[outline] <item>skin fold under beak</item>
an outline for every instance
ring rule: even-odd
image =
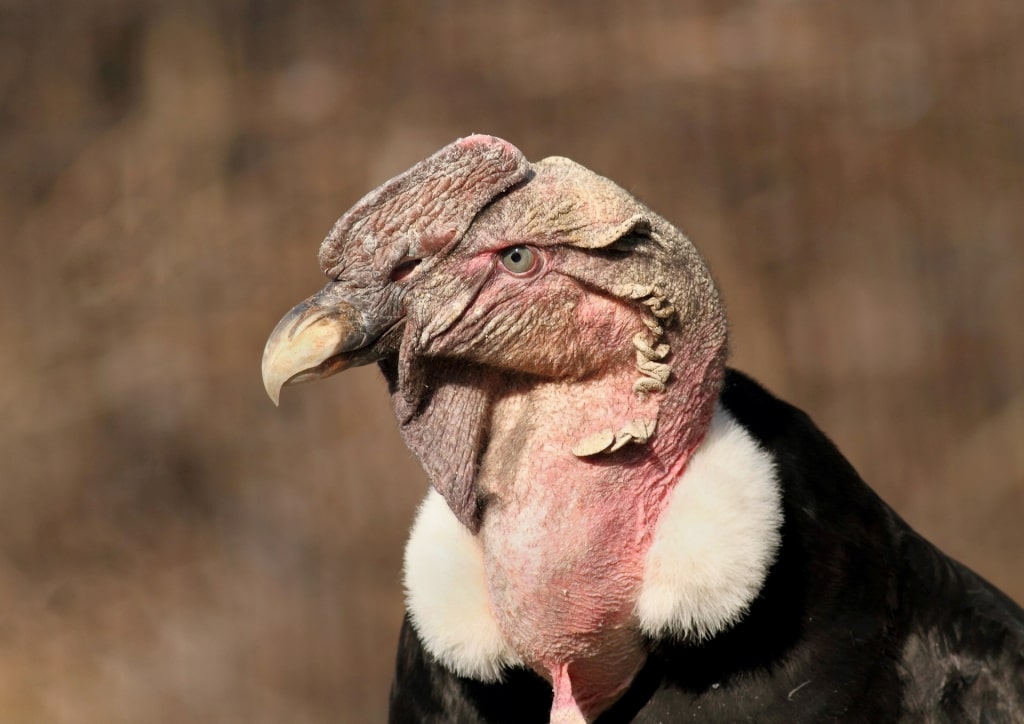
[[[328,377],[360,362],[352,358],[371,341],[366,331],[359,312],[352,306],[335,298],[329,287],[297,305],[282,318],[268,337],[262,360],[262,376],[266,391],[275,405],[279,404],[280,391],[284,386]]]

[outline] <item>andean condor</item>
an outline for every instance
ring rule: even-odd
[[[264,384],[275,403],[283,385],[329,376],[349,366],[377,362],[386,377],[401,432],[432,482],[406,547],[407,607],[391,700],[391,722],[408,722],[947,721],[1024,722],[1024,613],[1009,597],[917,535],[870,489],[812,420],[727,365],[727,325],[717,287],[697,250],[677,229],[608,180],[563,157],[529,163],[518,149],[498,138],[474,136],[456,141],[366,196],[336,223],[319,250],[328,285],[284,316],[269,338],[263,357]]]

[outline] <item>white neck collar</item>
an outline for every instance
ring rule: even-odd
[[[670,494],[646,556],[644,577],[635,607],[636,627],[651,638],[708,639],[734,625],[742,618],[760,590],[779,548],[782,519],[781,499],[773,461],[723,407],[717,408],[705,437]],[[405,582],[407,606],[414,626],[428,652],[456,674],[484,681],[499,681],[502,669],[523,663],[502,636],[490,608],[482,548],[477,538],[457,520],[439,493],[431,489],[420,508],[405,550]]]

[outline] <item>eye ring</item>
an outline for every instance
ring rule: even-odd
[[[501,250],[498,254],[501,265],[509,272],[518,276],[523,276],[529,274],[537,269],[539,263],[540,255],[530,247],[525,245],[517,245]]]

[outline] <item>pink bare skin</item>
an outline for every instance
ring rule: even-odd
[[[712,399],[685,399],[685,391],[706,387],[701,383],[716,359],[690,360],[676,372],[695,378],[676,381],[664,394],[637,394],[632,388],[637,376],[631,337],[644,328],[637,311],[616,299],[580,294],[575,307],[575,328],[589,331],[576,342],[580,358],[603,360],[603,367],[582,380],[540,382],[532,380],[510,388],[496,376],[492,383],[497,391],[490,421],[490,442],[481,462],[476,485],[488,501],[479,536],[483,545],[489,590],[497,623],[520,656],[554,685],[556,708],[577,708],[584,717],[593,718],[621,696],[643,664],[646,655],[632,618],[650,539],[667,496],[703,435]],[[616,429],[636,418],[659,419],[658,434],[643,447],[625,447],[607,461],[576,457],[571,451],[580,438],[600,429]],[[543,277],[495,281],[521,284],[516,304],[542,305],[557,281]],[[673,407],[697,407],[696,416],[680,418]],[[566,302],[573,297],[562,288],[559,297]],[[678,425],[679,419],[690,419],[698,424]]]
[[[442,414],[424,426],[411,419],[403,428],[407,441],[431,471],[431,459],[450,459],[450,428],[473,416],[488,435],[479,441],[469,482],[455,485],[459,473],[440,466],[435,485],[482,543],[493,614],[510,645],[529,666],[553,683],[555,714],[566,720],[594,719],[626,690],[647,656],[632,614],[642,578],[644,558],[666,498],[707,429],[724,366],[726,331],[710,279],[679,279],[679,288],[662,290],[675,315],[660,320],[621,289],[659,275],[644,268],[627,269],[616,255],[589,252],[613,244],[626,231],[636,203],[606,186],[578,197],[580,166],[557,164],[539,171],[533,180],[494,203],[476,220],[453,254],[436,262],[429,273],[417,269],[408,279],[425,305],[410,304],[403,354],[420,361],[424,388],[460,390],[445,406],[457,411],[458,422]],[[643,444],[629,444],[610,454],[581,457],[572,452],[578,441],[602,430],[616,431],[634,419],[657,421],[656,434]],[[637,354],[633,339],[638,334],[668,345],[671,376],[661,389],[637,391]],[[535,262],[524,274],[503,267],[501,252],[523,244]],[[710,292],[714,303],[693,303],[689,297]],[[659,340],[650,335],[651,324],[664,326]],[[439,300],[452,312],[438,316]]]
[[[334,282],[283,320],[267,345],[265,376],[283,382],[292,370],[276,370],[277,349],[311,340],[340,362],[319,367],[326,370],[377,359],[388,380],[402,435],[453,512],[482,545],[490,603],[497,625],[518,657],[553,684],[552,721],[591,721],[623,694],[647,655],[633,613],[643,573],[644,559],[666,499],[707,430],[724,374],[727,334],[718,292],[701,257],[682,234],[613,183],[570,161],[554,158],[529,165],[515,147],[497,139],[475,137],[454,143],[366,197],[339,221],[321,248],[321,264]],[[289,336],[315,314],[335,320]]]

